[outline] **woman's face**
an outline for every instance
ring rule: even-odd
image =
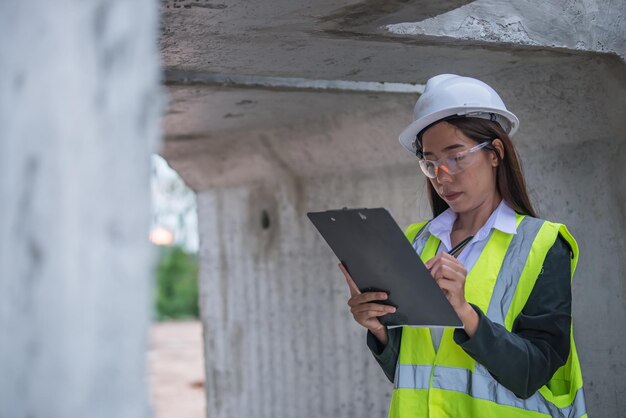
[[[498,161],[494,153],[482,149],[470,154],[472,159],[470,164],[462,171],[456,174],[447,173],[445,169],[439,169],[435,178],[429,179],[438,194],[450,207],[454,212],[461,213],[473,210],[488,202],[492,202],[497,192],[496,185],[496,169]],[[444,121],[436,124],[426,130],[422,137],[424,159],[434,161],[453,156],[478,144],[469,138],[453,125]]]

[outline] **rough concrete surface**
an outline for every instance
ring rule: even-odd
[[[305,211],[345,205],[361,207],[393,203],[393,216],[406,225],[409,218],[416,219],[419,205],[412,191],[425,185],[413,167],[356,173],[328,175],[302,183],[260,184],[199,193],[198,197],[201,249],[201,308],[206,337],[208,417],[246,416],[289,417],[335,417],[386,416],[391,387],[366,348],[364,330],[352,320],[347,303],[348,289],[331,252],[306,218]],[[269,222],[263,227],[264,215]]]
[[[543,1],[539,9],[524,1],[514,7],[511,2],[492,2],[481,7],[482,2],[442,1],[387,2],[379,0],[360,2],[350,1],[330,2],[326,0],[237,1],[216,7],[202,7],[203,2],[169,0],[163,3],[161,48],[165,70],[181,70],[205,74],[297,77],[311,79],[419,83],[447,68],[462,69],[465,74],[482,74],[510,68],[512,61],[539,58],[543,51],[551,51],[552,56],[571,55],[573,48],[622,54],[625,41],[623,2],[586,0],[581,2]],[[395,34],[385,29],[386,25],[413,22],[436,17],[438,12],[450,17],[449,28],[443,34],[439,32],[408,36]],[[455,32],[453,16],[476,9],[476,29],[469,35]],[[506,26],[517,15],[533,43],[510,42]],[[486,27],[497,42],[485,42],[480,37]],[[392,3],[389,16],[385,14],[385,3]],[[547,12],[540,15],[534,9]],[[513,8],[518,6],[524,15]]]
[[[0,3],[0,220],[0,418],[72,418],[76,417],[133,418],[149,416],[145,361],[150,310],[153,254],[148,239],[150,220],[149,176],[151,155],[156,149],[162,100],[158,76],[158,52],[154,42],[157,30],[157,10],[152,0],[73,2],[25,1]]]
[[[406,35],[430,35],[490,42],[547,46],[552,47],[615,53],[626,59],[626,33],[624,29],[626,22],[626,3],[622,1],[610,2],[591,0],[578,1],[540,2],[529,0],[518,0],[514,2],[504,2],[496,0],[478,0],[437,16],[412,23],[402,23],[387,25],[386,29],[392,33]]]
[[[626,316],[626,266],[620,255],[626,251],[626,240],[622,233],[626,228],[626,218],[624,210],[626,191],[624,187],[626,148],[622,141],[610,140],[590,140],[548,153],[537,154],[531,163],[527,157],[527,177],[537,205],[545,217],[565,223],[578,241],[581,254],[572,288],[573,302],[574,333],[579,350],[585,385],[585,392],[589,416],[619,416],[624,406],[626,363],[622,349],[624,341],[621,330]]]

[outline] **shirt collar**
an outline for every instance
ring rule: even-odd
[[[516,213],[503,199],[498,207],[495,211],[496,215],[493,226],[496,229],[508,234],[516,234],[517,227],[516,220]]]
[[[516,234],[517,225],[516,224],[516,212],[502,199],[499,205],[492,213],[488,219],[475,235],[474,241],[478,241],[486,238],[489,234],[492,228],[497,229],[508,234]],[[443,212],[432,220],[428,225],[428,232],[438,238],[449,249],[451,248],[450,235],[455,221],[458,214],[449,208]]]

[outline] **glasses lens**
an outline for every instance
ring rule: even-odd
[[[419,160],[419,164],[423,172],[427,177],[431,178],[435,178],[436,176],[436,167],[434,163],[430,161],[422,159],[423,160]]]
[[[464,170],[468,166],[472,159],[473,154],[469,154],[465,155],[460,155],[447,158],[446,163],[447,168],[448,166],[448,174],[455,174],[459,172]]]
[[[439,171],[440,170],[450,175],[454,175],[464,170],[477,161],[478,152],[477,151],[489,145],[491,142],[484,142],[476,146],[461,152],[453,156],[447,157],[437,161],[432,161],[421,159],[419,161],[420,166],[425,175],[430,178],[436,178]]]
[[[477,161],[478,153],[476,152],[485,146],[482,143],[481,145],[460,153],[454,156],[446,158],[446,165],[448,166],[450,174],[455,174],[460,172],[471,166],[475,162]]]

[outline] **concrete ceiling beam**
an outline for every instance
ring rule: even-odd
[[[253,87],[270,88],[282,88],[296,90],[311,90],[322,91],[333,90],[351,92],[394,93],[422,93],[426,85],[415,83],[401,83],[366,81],[333,80],[310,79],[291,77],[270,77],[230,74],[216,74],[178,70],[165,70],[165,83],[171,85],[200,84],[211,86]]]
[[[626,59],[626,33],[623,28],[626,17],[626,2],[620,2],[607,6],[605,1],[591,0],[583,0],[574,2],[521,0],[513,2],[504,2],[496,0],[477,0],[428,19],[416,19],[410,22],[385,25],[385,29],[390,33],[402,35],[443,37],[491,43],[530,45],[618,54],[622,60]]]

